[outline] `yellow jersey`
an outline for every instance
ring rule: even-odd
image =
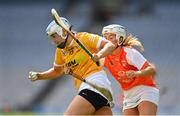
[[[76,74],[77,74],[83,78],[85,78],[90,75],[96,72],[101,71],[102,71],[102,67],[100,65],[99,68],[96,64],[84,50],[77,44],[75,40],[72,40],[72,41],[69,46],[67,46],[63,49],[61,49],[57,48],[56,50],[54,64],[56,66],[65,66],[69,68]],[[101,42],[103,38],[102,37],[95,34],[93,34],[85,32],[80,32],[75,34],[76,38],[78,38],[79,41],[92,53],[96,53],[99,51]],[[81,81],[75,78],[74,79],[75,85],[78,89],[80,87]]]

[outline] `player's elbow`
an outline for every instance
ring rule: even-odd
[[[53,67],[53,70],[55,71],[53,71],[57,78],[59,76],[63,73],[63,70],[64,72],[63,67]]]
[[[155,65],[153,64],[150,65],[151,75],[154,76],[157,74],[157,70]]]

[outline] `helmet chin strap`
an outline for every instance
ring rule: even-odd
[[[67,34],[65,41],[66,42],[62,42],[62,43],[57,45],[58,48],[63,49],[66,47],[67,39],[68,41],[69,34]],[[71,32],[72,27],[71,25],[69,29]]]
[[[65,40],[65,42],[63,42],[57,45],[58,48],[63,49],[66,47],[67,40],[69,35],[68,34]]]
[[[119,44],[118,46],[117,44],[116,49],[121,46]]]

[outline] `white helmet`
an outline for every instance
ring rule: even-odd
[[[102,34],[107,33],[112,33],[116,34],[116,38],[118,42],[118,46],[119,45],[126,39],[126,32],[124,27],[120,25],[116,24],[110,24],[112,25],[105,26],[102,31]]]
[[[66,39],[67,34],[66,36],[63,35],[63,31],[61,27],[59,25],[58,26],[54,20],[48,25],[47,29],[46,27],[46,32],[48,36],[50,36],[55,33],[57,33],[60,37],[61,35],[62,39]],[[68,29],[70,29],[71,25],[67,19],[63,17],[60,17],[60,18]]]

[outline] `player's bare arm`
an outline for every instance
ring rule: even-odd
[[[95,62],[96,61],[97,61],[102,58],[103,58],[108,55],[112,53],[116,48],[116,46],[109,41],[105,39],[103,39],[101,43],[100,48],[101,49],[97,54],[93,54]]]
[[[144,69],[139,71],[136,71],[136,75],[139,76],[147,76],[152,75],[153,77],[156,73],[156,69],[154,65],[152,64],[150,65]]]
[[[142,70],[136,71],[132,70],[126,71],[125,76],[130,77],[128,78],[132,78],[136,76],[143,77],[150,76],[150,75],[154,76],[156,74],[156,70],[154,66],[152,65],[149,66]]]
[[[32,72],[34,71],[29,72],[29,79],[32,81],[40,80],[44,80],[53,79],[59,77],[62,73],[63,75],[64,69],[63,71],[63,67],[59,67],[55,66],[46,71],[42,72]]]

